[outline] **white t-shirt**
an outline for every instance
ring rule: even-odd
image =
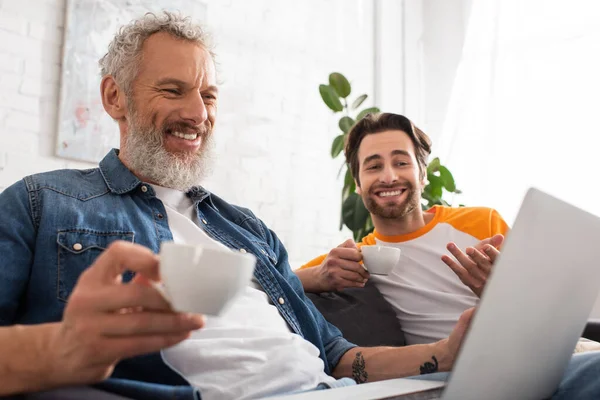
[[[182,343],[162,351],[163,360],[194,386],[200,389],[203,399],[247,399],[312,389],[322,382],[331,382],[335,379],[325,374],[323,361],[319,357],[319,351],[314,345],[293,332],[257,282],[253,280],[245,292],[236,299],[228,310],[218,317],[207,317],[205,326]],[[193,202],[182,192],[152,185],[158,197],[163,203],[167,213],[168,222],[175,243],[196,244],[221,247],[225,246],[209,237],[203,230],[198,220]]]
[[[372,280],[385,298],[394,308],[404,334],[407,344],[416,344],[431,343],[448,337],[463,312],[478,303],[478,298],[441,259],[443,254],[451,255],[446,249],[448,242],[454,242],[464,251],[466,247],[475,245],[480,241],[499,233],[507,234],[508,226],[496,211],[489,208],[467,207],[455,208],[436,206],[427,212],[434,213],[432,220],[419,230],[405,235],[383,236],[376,231],[364,237],[358,246],[379,244],[396,247],[402,250],[400,260],[388,276],[370,275]],[[321,255],[301,268],[310,268],[321,264],[327,255]]]
[[[393,237],[387,237],[374,233],[373,237],[377,244],[397,247],[402,250],[401,259],[388,276],[371,275],[371,278],[387,301],[393,306],[404,333],[407,344],[431,343],[448,337],[455,326],[462,312],[478,304],[479,299],[440,258],[445,254],[450,255],[445,246],[450,242],[454,242],[462,250],[498,233],[506,234],[507,226],[495,211],[487,208],[459,208],[437,207],[433,210],[436,214],[431,222],[418,231],[408,235]]]

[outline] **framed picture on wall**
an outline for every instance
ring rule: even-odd
[[[101,79],[98,61],[106,52],[109,44],[119,27],[147,12],[157,12],[163,10],[178,11],[202,22],[206,20],[206,3],[201,0],[67,0],[63,50],[56,151],[57,156],[76,160],[97,163],[112,148],[119,147],[119,130],[116,122],[111,119],[102,107],[99,87]]]

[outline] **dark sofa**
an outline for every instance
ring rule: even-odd
[[[405,346],[404,336],[391,304],[387,303],[373,283],[369,280],[364,288],[350,288],[337,292],[330,292],[318,294],[307,293],[308,296],[329,322],[337,326],[348,340],[360,346]],[[600,318],[588,322],[581,336],[600,343]]]

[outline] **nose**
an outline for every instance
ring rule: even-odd
[[[394,183],[398,180],[398,176],[395,170],[392,166],[387,165],[383,168],[381,173],[379,177],[379,181],[385,184],[390,184]]]
[[[206,121],[208,117],[207,108],[202,97],[201,93],[197,92],[191,92],[186,98],[183,108],[180,111],[180,117],[190,123],[196,126],[200,125]]]

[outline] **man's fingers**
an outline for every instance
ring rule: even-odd
[[[368,280],[370,276],[367,270],[363,266],[363,265],[355,261],[337,260],[335,264],[343,270],[351,272],[358,278],[356,279]]]
[[[336,283],[333,284],[335,290],[342,290],[342,289],[354,287],[361,288],[365,286],[366,282],[359,282],[342,278],[339,278]]]
[[[342,247],[338,247],[331,250],[328,257],[358,262],[362,260],[362,253],[356,248]]]
[[[147,312],[143,311],[141,312],[136,312],[117,314],[105,314],[101,316],[96,316],[93,323],[98,324],[100,330],[103,336],[111,337],[126,336],[178,335],[182,334],[186,334],[194,330],[200,329],[204,324],[204,319],[201,315],[181,313],[171,313]]]
[[[367,278],[366,278],[362,275],[352,270],[340,269],[336,274],[338,278],[350,281],[359,283],[363,283],[367,281],[369,279]],[[362,266],[359,267],[362,268]]]
[[[490,240],[489,244],[497,249],[500,248],[504,241],[504,236],[501,234],[495,234]]]
[[[470,325],[476,309],[477,308],[473,307],[469,309],[468,309],[462,313],[459,319],[455,328],[457,332],[461,337],[464,336]]]
[[[459,279],[477,295],[480,296],[481,291],[483,287],[483,283],[480,281],[475,279],[465,268],[450,257],[446,255],[442,256],[442,260],[445,264],[449,266],[452,271],[459,277]]]
[[[476,263],[453,243],[449,243],[447,248],[450,252],[458,261],[475,279],[480,280],[485,280],[485,276],[483,272],[479,270],[479,268]]]
[[[97,289],[92,293],[84,294],[78,299],[85,298],[87,311],[93,307],[96,311],[113,312],[124,308],[139,307],[147,310],[162,311],[171,311],[171,305],[167,300],[157,289],[152,286],[147,286],[137,283],[132,282],[127,284],[106,286]]]
[[[351,248],[358,249],[357,245],[356,244],[353,239],[349,239],[347,240],[338,246],[338,248]]]
[[[488,245],[484,247],[484,252],[488,257],[493,265],[497,258],[500,254],[500,251],[495,247],[491,245]]]
[[[500,248],[504,241],[504,236],[501,234],[497,234],[493,236],[485,239],[481,241],[476,245],[474,247],[479,250],[481,251],[486,247],[484,246],[490,245],[496,248]]]
[[[476,263],[477,267],[481,269],[487,278],[492,267],[492,262],[488,257],[478,250],[470,247],[466,249],[466,254]],[[491,247],[489,244],[485,246]]]
[[[80,277],[79,282],[91,285],[114,283],[117,278],[127,270],[142,274],[152,280],[159,280],[159,261],[157,256],[149,249],[139,245],[123,241],[118,241],[112,243]]]
[[[465,285],[470,286],[473,280],[467,270],[450,257],[444,254],[441,259],[459,278]]]

